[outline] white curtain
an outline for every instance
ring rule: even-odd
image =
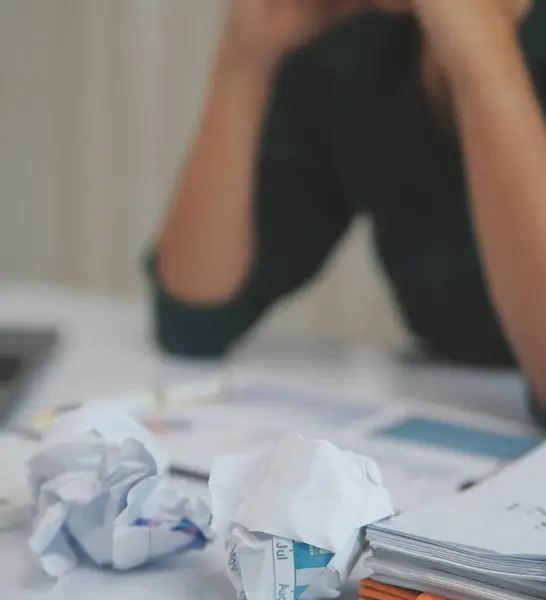
[[[143,248],[156,226],[169,195],[198,114],[224,0],[0,0],[0,276],[30,277],[114,293],[137,293],[142,290],[141,258]],[[366,234],[360,228],[342,248],[322,281],[297,302],[281,307],[268,329],[275,334],[287,331],[312,335],[400,342],[401,336],[383,287],[379,285]]]

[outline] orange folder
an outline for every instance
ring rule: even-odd
[[[376,582],[370,579],[361,580],[359,591],[359,599],[362,600],[447,600],[430,594],[423,594],[419,592],[399,588]]]

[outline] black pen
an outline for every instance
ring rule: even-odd
[[[191,480],[203,483],[208,483],[210,476],[208,472],[199,470],[171,465],[169,468],[169,473],[172,477],[176,478],[185,479]]]

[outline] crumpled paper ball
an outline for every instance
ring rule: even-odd
[[[51,426],[38,453],[29,463],[29,482],[34,502],[35,515],[32,534],[29,541],[30,547],[48,574],[58,577],[70,570],[84,557],[99,566],[122,570],[129,570],[168,555],[202,549],[214,538],[209,526],[211,517],[207,503],[167,477],[167,457],[151,434],[126,413],[111,409],[82,409],[61,416]]]

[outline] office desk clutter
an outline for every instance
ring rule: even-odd
[[[130,416],[117,410],[85,408],[60,415],[46,433],[37,455],[29,462],[29,479],[36,512],[30,546],[47,574],[61,578],[83,557],[96,566],[127,571],[174,553],[200,552],[213,539],[224,545],[226,570],[240,600],[313,600],[336,597],[365,550],[364,527],[395,513],[377,464],[371,459],[338,448],[332,443],[292,434],[256,453],[227,455],[215,461],[209,483],[210,506],[194,488],[191,492],[167,477],[167,457],[151,434]]]
[[[287,435],[297,433],[316,439],[325,439],[346,450],[374,458],[379,465],[397,511],[403,512],[452,495],[458,490],[486,477],[539,445],[543,441],[529,424],[521,424],[489,415],[388,395],[383,392],[370,393],[365,382],[349,391],[335,377],[324,385],[305,375],[290,376],[282,372],[253,372],[251,368],[231,369],[214,377],[201,377],[176,386],[94,396],[82,400],[81,405],[95,408],[116,406],[126,411],[151,432],[167,453],[173,473],[188,478],[207,480],[215,460],[223,455],[252,452],[261,446],[274,444]],[[41,411],[28,417],[20,430],[28,436],[39,438],[43,430],[63,411],[74,409],[72,404],[53,411]]]
[[[465,492],[443,490],[443,500],[414,493],[410,508],[401,510],[392,502],[400,502],[413,472],[404,454],[412,451],[409,443],[364,443],[362,453],[348,449],[348,439],[324,441],[310,434],[286,433],[278,437],[284,411],[273,434],[245,444],[253,450],[220,453],[212,462],[207,486],[172,476],[173,459],[192,465],[191,443],[164,446],[164,430],[157,431],[139,414],[111,407],[114,403],[91,403],[55,413],[37,443],[38,451],[28,464],[31,497],[35,512],[30,547],[45,572],[59,579],[77,566],[105,575],[112,571],[130,571],[150,563],[177,571],[185,581],[184,564],[190,570],[211,564],[217,573],[224,569],[225,598],[244,600],[318,600],[338,597],[364,568],[372,577],[362,581],[357,596],[363,600],[532,600],[546,597],[546,485],[543,474],[546,461],[546,445],[516,459],[525,449],[536,447],[539,439],[483,432],[482,453],[502,450],[505,461],[476,462],[475,475],[490,473]],[[202,415],[202,422],[223,423],[224,405],[208,404],[183,409],[186,422],[194,412]],[[199,454],[207,442],[214,446],[213,428],[181,429],[195,443],[194,454]],[[393,420],[407,423],[407,414],[393,404],[382,425],[393,429]],[[465,450],[481,429],[471,436],[465,428],[459,461],[477,461]],[[398,461],[407,478],[398,481],[387,468],[386,456]],[[427,442],[417,448],[422,458],[435,458],[436,448]],[[419,428],[419,439],[430,440],[427,429]],[[437,461],[435,473],[453,463]],[[508,452],[506,443],[516,440],[518,449]],[[176,553],[180,557],[172,562],[160,561]],[[441,425],[445,445],[448,426]],[[261,422],[256,415],[246,426]],[[452,484],[462,478],[458,470]]]
[[[19,514],[23,520],[31,497],[26,486],[26,449],[43,456],[40,436],[54,444],[52,420],[60,424],[62,413],[75,405],[102,404],[101,408],[120,407],[152,433],[143,446],[162,444],[151,452],[162,472],[161,449],[165,450],[169,466],[209,473],[218,455],[253,452],[256,444],[268,443],[295,430],[313,439],[328,439],[339,447],[376,460],[397,512],[415,514],[444,498],[457,498],[457,489],[486,479],[542,442],[527,420],[522,379],[516,374],[410,364],[396,354],[360,346],[349,352],[325,349],[300,361],[305,347],[283,346],[271,354],[253,349],[233,366],[171,362],[153,352],[144,333],[142,313],[123,302],[55,292],[45,294],[34,288],[11,291],[1,284],[0,319],[5,323],[56,323],[64,338],[52,368],[39,375],[16,419],[8,424],[12,433],[0,447],[1,495],[18,514],[15,525],[11,517],[3,521],[5,502],[0,507],[0,555],[0,599],[5,600],[200,600],[235,600],[236,593],[226,574],[231,562],[221,538],[202,549],[175,555],[127,572],[116,571],[108,562],[97,568],[68,533],[66,522],[54,523],[41,542],[49,554],[61,553],[53,544],[65,539],[79,564],[55,580],[45,576],[40,562],[28,557],[29,522],[18,525]],[[413,600],[421,589],[432,590],[428,577],[455,578],[460,594],[443,592],[447,600],[471,600],[469,580],[447,572],[446,565],[425,570],[419,561],[403,560],[394,567],[399,580],[384,592],[358,582],[361,577],[383,577],[381,567],[373,574],[368,569],[368,554],[343,587],[342,600],[372,599]],[[173,481],[165,474],[164,486],[175,485],[190,502],[204,496],[207,515],[211,512],[205,489],[184,478]],[[317,545],[307,544],[307,554],[329,565],[334,566]],[[494,599],[521,597],[495,585]],[[531,479],[536,490],[545,483],[543,466]],[[480,517],[477,525],[460,531],[479,535],[487,522]],[[118,556],[123,543],[111,534],[111,554]],[[448,503],[438,518],[448,523],[455,518]],[[178,491],[163,501],[169,510],[179,497]],[[89,435],[89,422],[71,432]],[[148,545],[126,539],[131,551]],[[509,535],[525,544],[520,528]],[[546,593],[539,591],[524,598],[545,599]],[[215,537],[207,522],[201,525],[209,537]],[[538,505],[529,507],[531,514],[542,515]],[[138,532],[149,539],[151,530],[144,527]],[[55,457],[60,470],[67,457]],[[50,507],[45,498],[34,509]],[[31,498],[40,499],[36,484]],[[51,466],[51,481],[59,478]],[[287,600],[295,598],[289,590]]]
[[[210,510],[204,502],[167,478],[167,458],[151,434],[125,413],[114,410],[81,409],[58,417],[47,432],[38,453],[29,463],[29,481],[35,508],[33,532],[30,538],[30,547],[47,573],[58,578],[75,566],[82,555],[99,566],[122,570],[129,570],[171,554],[200,550],[213,538],[210,528]]]
[[[364,551],[362,528],[393,514],[391,499],[383,484],[379,468],[373,460],[342,450],[328,442],[290,435],[264,452],[226,456],[216,461],[209,482],[213,519],[212,526],[219,537],[226,540],[228,555],[228,573],[240,599],[251,600],[307,600],[336,597]]]

